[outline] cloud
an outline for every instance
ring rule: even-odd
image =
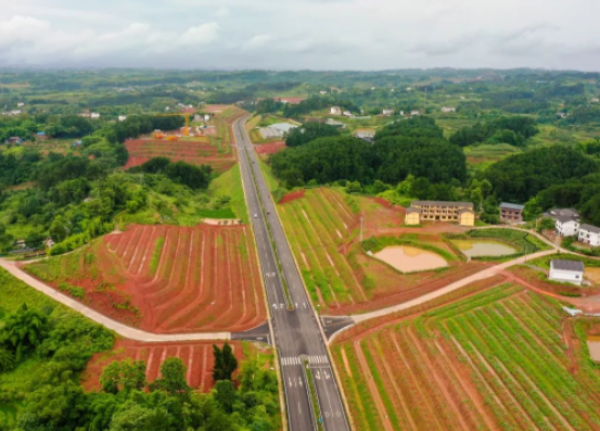
[[[269,34],[261,34],[254,36],[249,40],[243,44],[242,48],[247,50],[251,50],[263,48],[270,42],[273,40],[273,36]]]
[[[227,7],[223,6],[220,6],[214,14],[215,17],[220,18],[225,18],[229,16],[230,15],[230,11]]]
[[[156,30],[151,24],[135,22],[123,28],[112,31],[98,32],[91,30],[76,31],[57,28],[49,22],[30,17],[16,16],[9,20],[0,22],[0,65],[42,65],[59,61],[71,64],[82,60],[99,59],[111,57],[117,58],[126,54],[132,59],[146,59],[153,54],[170,52],[175,48],[189,48],[205,46],[219,39],[220,26],[215,22],[192,26],[181,32]]]
[[[429,0],[425,2],[389,0],[166,0],[109,0],[93,3],[70,0],[21,0],[14,2],[0,0],[3,4],[0,22],[0,65],[84,66],[122,66],[236,68],[369,69],[451,66],[456,67],[548,67],[600,69],[600,59],[595,31],[600,2],[592,0],[547,0],[540,8],[541,0],[505,0],[498,2],[475,0]]]
[[[216,22],[212,22],[189,28],[180,38],[180,43],[184,45],[201,45],[208,44],[215,41],[219,38],[219,31],[220,27]]]

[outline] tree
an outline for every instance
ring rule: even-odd
[[[6,319],[5,324],[0,333],[0,341],[16,354],[16,361],[19,363],[24,354],[38,347],[48,334],[48,321],[47,317],[38,311],[28,309],[27,305],[23,304],[17,311]]]
[[[180,358],[167,358],[162,364],[160,369],[162,377],[156,380],[152,385],[152,389],[164,391],[172,396],[185,397],[189,395],[191,389],[187,383],[186,378],[186,368]]]
[[[6,228],[4,224],[0,223],[0,254],[4,254],[7,253],[12,250],[13,246],[14,237],[6,231]]]
[[[130,359],[122,361],[116,361],[105,367],[100,378],[100,382],[104,391],[110,393],[117,393],[120,391],[128,392],[134,390],[142,390],[146,385],[146,379],[145,375],[146,365],[145,361],[134,361]]]
[[[8,349],[4,347],[0,347],[0,374],[14,369],[15,363],[15,357],[13,353]]]
[[[63,241],[68,236],[68,232],[67,223],[63,216],[59,215],[59,216],[55,217],[51,225],[50,224],[49,232],[50,236],[54,242],[58,243]]]
[[[231,346],[226,342],[221,350],[217,345],[213,345],[213,353],[215,361],[213,369],[213,381],[227,380],[231,380],[233,374],[237,368],[238,362],[233,353]]]
[[[233,406],[236,400],[236,392],[234,387],[232,383],[229,379],[223,379],[216,382],[214,390],[215,396],[214,394],[215,399],[227,413],[231,413],[233,410]]]
[[[45,239],[45,235],[40,231],[38,230],[34,230],[27,235],[25,239],[25,243],[28,248],[34,249],[36,250],[41,248]]]

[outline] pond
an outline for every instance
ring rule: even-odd
[[[378,252],[373,255],[375,257],[390,265],[401,272],[411,272],[429,270],[445,267],[448,265],[445,259],[435,253],[410,246],[389,246]]]
[[[499,241],[485,240],[452,240],[452,243],[456,245],[465,255],[472,258],[475,257],[496,257],[515,254],[519,251],[515,248]]]
[[[597,362],[600,362],[600,336],[588,336],[587,343],[591,359]]]

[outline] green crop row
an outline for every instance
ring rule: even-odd
[[[152,258],[150,265],[150,272],[152,276],[156,273],[162,252],[164,243],[164,238],[161,237],[157,239],[154,250]]]

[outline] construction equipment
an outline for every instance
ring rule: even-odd
[[[171,114],[155,114],[155,116],[160,117],[181,116],[185,117],[185,126],[183,130],[183,136],[188,137],[190,133],[190,126],[189,128],[190,122],[190,116],[193,114],[187,113],[173,113]]]

